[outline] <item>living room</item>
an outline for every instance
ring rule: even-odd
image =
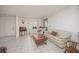
[[[29,6],[30,5],[18,6],[11,6],[3,5],[5,6],[0,6],[0,44],[1,48],[6,49],[8,53],[30,53],[28,52],[33,53],[46,53],[44,52],[51,53],[63,53],[66,49],[66,43],[70,41],[76,42],[77,44],[76,48],[79,52],[79,39],[78,41],[79,35],[79,26],[78,28],[79,23],[77,22],[79,22],[78,18],[79,20],[78,14],[79,16],[79,6],[75,5],[51,5],[47,6],[41,5],[42,6],[38,5],[34,6],[33,5]],[[38,36],[36,36],[41,34],[46,36],[45,37],[41,37],[47,40],[42,40],[36,41],[38,40]],[[59,34],[62,39],[59,38]],[[52,32],[53,30],[53,32],[54,33],[49,33]],[[41,42],[39,45],[39,41]],[[45,44],[41,44],[43,43],[45,42]],[[58,40],[60,39],[60,41]],[[52,34],[52,35],[50,35],[51,34]],[[53,35],[55,35],[53,36],[52,36]]]

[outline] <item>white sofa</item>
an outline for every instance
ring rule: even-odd
[[[49,30],[45,32],[45,35],[49,38],[47,39],[56,45],[61,48],[65,48],[66,44],[67,41],[71,39],[71,33],[63,30],[55,29],[51,29],[53,30]],[[58,33],[58,35],[56,36],[52,35],[51,32],[54,31]]]

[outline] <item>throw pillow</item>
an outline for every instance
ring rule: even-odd
[[[54,31],[52,31],[51,35],[56,36],[58,35],[58,33]]]

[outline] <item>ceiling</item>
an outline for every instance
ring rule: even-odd
[[[63,9],[70,7],[69,5],[1,5],[0,8],[0,14],[14,15],[15,15],[23,17],[34,18],[42,18],[43,17],[52,15]]]

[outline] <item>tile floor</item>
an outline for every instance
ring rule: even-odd
[[[0,38],[0,46],[4,46],[7,47],[7,52],[10,53],[63,53],[64,51],[64,49],[61,49],[49,41],[47,39],[47,46],[46,44],[42,45],[40,45],[37,49],[37,47],[33,39],[30,35],[25,35],[27,36],[21,36],[21,37],[17,39],[14,37],[8,37]]]

